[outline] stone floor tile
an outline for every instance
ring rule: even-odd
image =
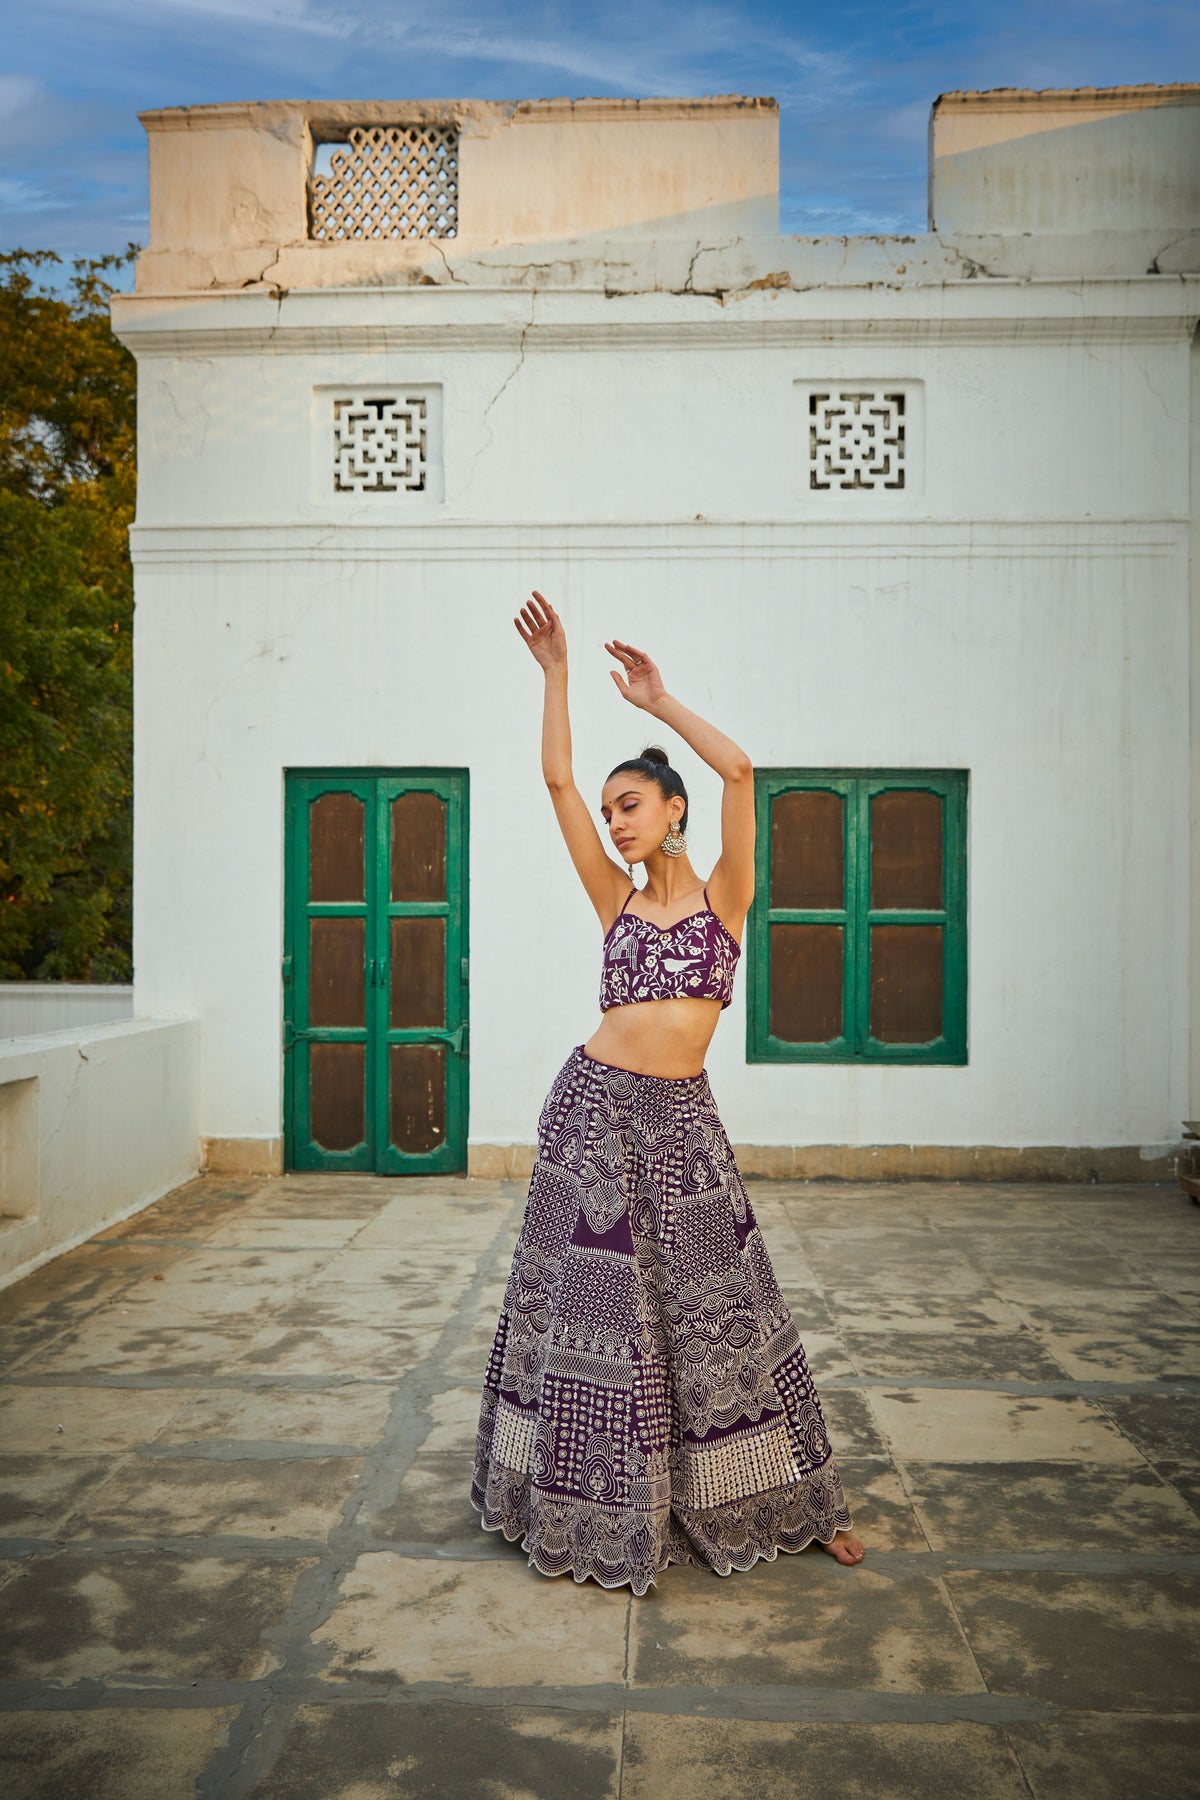
[[[206,1248],[213,1250],[223,1247],[268,1250],[275,1247],[287,1250],[340,1249],[353,1239],[357,1241],[374,1221],[363,1222],[355,1217],[283,1216],[250,1212],[224,1223],[206,1239]]]
[[[836,1328],[832,1312],[827,1299],[818,1289],[790,1282],[776,1270],[776,1274],[786,1303],[789,1307],[802,1338],[810,1332],[816,1334],[834,1332]]]
[[[944,1332],[923,1332],[913,1329],[893,1334],[842,1329],[855,1364],[860,1373],[898,1378],[937,1377],[986,1381],[1041,1381],[1061,1379],[1065,1371],[1038,1336],[1025,1327],[1012,1332],[994,1329],[966,1335]]]
[[[818,1388],[818,1394],[830,1441],[836,1457],[863,1457],[886,1461],[891,1459],[886,1440],[873,1414],[866,1394],[855,1389]]]
[[[331,1182],[326,1178],[323,1192],[306,1191],[301,1193],[273,1188],[255,1197],[253,1204],[254,1217],[326,1219],[324,1218],[358,1219],[365,1223],[376,1216],[388,1201],[377,1190],[343,1193],[340,1182]]]
[[[1200,1457],[1187,1460],[1156,1460],[1155,1467],[1158,1474],[1174,1488],[1196,1513],[1200,1515]]]
[[[197,1778],[214,1753],[226,1743],[229,1729],[240,1709],[235,1705],[209,1708],[173,1707],[117,1707],[75,1711],[55,1710],[0,1713],[0,1789],[8,1800],[194,1800]]]
[[[429,1401],[426,1410],[431,1423],[428,1431],[421,1441],[421,1449],[427,1452],[456,1451],[473,1457],[482,1401],[481,1384],[465,1383],[443,1389]]]
[[[871,1389],[868,1400],[891,1453],[900,1461],[957,1462],[1072,1461],[1142,1465],[1144,1460],[1135,1445],[1112,1424],[1098,1404],[1078,1396],[1021,1395],[977,1389],[896,1388]]]
[[[1098,1402],[1119,1428],[1144,1454],[1150,1462],[1157,1463],[1160,1456],[1173,1460],[1190,1460],[1200,1455],[1200,1393],[1190,1394],[1108,1394]]]
[[[662,1715],[632,1711],[627,1715],[621,1800],[800,1800],[823,1795],[831,1800],[930,1800],[930,1795],[975,1800],[1028,1800],[1028,1789],[1001,1727],[969,1723],[804,1723]]]
[[[1179,1493],[1150,1467],[1075,1462],[937,1463],[904,1460],[903,1474],[915,1511],[934,1549],[948,1551],[1089,1551],[1200,1554],[1200,1521]]]
[[[0,1327],[0,1368],[8,1374],[16,1372],[25,1360],[50,1347],[72,1327],[72,1322],[31,1315],[27,1318]],[[94,1304],[86,1310],[94,1310]]]
[[[338,1383],[326,1391],[308,1391],[283,1388],[218,1388],[173,1394],[174,1415],[157,1430],[144,1434],[158,1448],[203,1444],[226,1439],[233,1446],[313,1444],[349,1450],[375,1445],[386,1426],[393,1396],[387,1383]],[[159,1396],[152,1392],[139,1395],[138,1406]]]
[[[884,1459],[838,1455],[837,1460],[853,1522],[853,1529],[862,1540],[868,1552],[898,1550],[927,1551],[929,1543],[900,1474],[892,1463]]]
[[[373,1538],[393,1544],[411,1543],[440,1545],[467,1542],[483,1545],[484,1539],[479,1514],[469,1501],[473,1459],[472,1451],[452,1450],[430,1451],[420,1450],[402,1478],[394,1501],[369,1511],[369,1524]]]
[[[48,1538],[54,1536],[69,1516],[110,1477],[115,1457],[99,1455],[93,1457],[48,1453],[24,1455],[0,1455],[0,1537]]]
[[[439,1326],[430,1324],[410,1331],[398,1326],[381,1328],[372,1326],[336,1327],[287,1326],[272,1322],[239,1345],[228,1371],[252,1369],[264,1376],[347,1376],[368,1380],[395,1380],[409,1372],[430,1355],[440,1336]]]
[[[944,1577],[968,1641],[992,1692],[1038,1698],[1056,1706],[1091,1711],[1196,1712],[1200,1699],[1200,1577],[1179,1571],[1166,1575],[1088,1575],[1006,1570],[994,1572],[952,1571]]]
[[[407,1293],[402,1284],[379,1287],[341,1286],[322,1282],[286,1297],[270,1313],[271,1322],[281,1326],[348,1331],[362,1326],[385,1331],[399,1329],[412,1333],[442,1326],[459,1303],[459,1295],[452,1298],[443,1290],[432,1299]]]
[[[856,1362],[849,1354],[845,1345],[839,1337],[831,1333],[805,1329],[802,1334],[802,1342],[810,1369],[819,1386],[824,1381],[855,1375],[858,1371]]]
[[[263,1460],[248,1458],[142,1457],[134,1455],[123,1460],[103,1485],[93,1490],[63,1524],[60,1535],[69,1540],[91,1539],[240,1537],[300,1540],[323,1539],[340,1520],[344,1502],[358,1481],[363,1465],[361,1457],[317,1457]]]
[[[403,1558],[386,1551],[362,1554],[343,1577],[328,1619],[312,1633],[312,1648],[324,1658],[322,1673],[327,1680],[347,1682],[383,1674],[406,1681],[448,1681],[466,1685],[530,1687],[622,1682],[629,1590],[608,1591],[589,1581],[577,1584],[570,1576],[548,1578],[529,1568],[524,1555],[515,1544],[501,1560],[451,1563]]]
[[[216,1321],[178,1327],[166,1323],[144,1322],[137,1313],[124,1310],[117,1304],[94,1315],[22,1364],[21,1373],[26,1378],[32,1375],[143,1376],[181,1378],[195,1375],[211,1379],[213,1372],[234,1362],[257,1335],[254,1315],[246,1315],[223,1323]]]
[[[996,1293],[1018,1306],[1033,1302],[1090,1307],[1093,1296],[1102,1297],[1111,1292],[1122,1305],[1129,1288],[1131,1273],[1128,1264],[1116,1257],[1084,1256],[1077,1254],[1056,1265],[1039,1264],[1017,1257],[1003,1263],[989,1262],[980,1270]]]
[[[917,1694],[979,1692],[983,1685],[941,1582],[926,1576],[897,1580],[871,1569],[869,1552],[861,1564],[844,1567],[815,1543],[796,1555],[784,1555],[724,1578],[691,1566],[668,1568],[651,1594],[634,1604],[631,1622],[631,1680],[636,1687],[792,1685]],[[719,1602],[712,1590],[721,1581]]]
[[[1047,1291],[1020,1301],[1020,1313],[1036,1327],[1063,1333],[1083,1333],[1100,1330],[1141,1333],[1169,1326],[1184,1329],[1195,1326],[1195,1311],[1160,1289],[1130,1282],[1123,1287],[1111,1287],[1082,1292],[1076,1289]]]
[[[445,1254],[458,1255],[472,1249],[477,1256],[485,1252],[505,1226],[506,1212],[487,1207],[473,1211],[440,1209],[427,1211],[423,1214],[407,1214],[394,1208],[385,1209],[356,1233],[353,1246],[355,1250],[394,1255],[401,1253],[420,1264],[424,1257]]]
[[[10,1453],[97,1456],[134,1447],[155,1437],[189,1404],[190,1390],[174,1388],[144,1388],[137,1393],[135,1405],[128,1389],[91,1385],[43,1384],[30,1382],[0,1386],[0,1450]]]
[[[1084,1331],[1061,1332],[1039,1325],[1037,1336],[1065,1373],[1077,1380],[1104,1380],[1124,1382],[1167,1381],[1200,1378],[1200,1324],[1194,1325],[1164,1325],[1134,1333],[1100,1325]]]
[[[365,1249],[356,1244],[331,1256],[321,1272],[321,1286],[372,1287],[382,1291],[404,1292],[414,1283],[440,1289],[448,1301],[456,1300],[473,1280],[485,1245],[454,1249],[447,1247],[425,1253],[415,1265],[405,1256],[398,1256],[391,1245]]]
[[[1005,1730],[1026,1777],[1033,1800],[1064,1800],[1065,1796],[1086,1795],[1088,1800],[1183,1800],[1197,1791],[1200,1766],[1200,1719],[1195,1715],[1179,1717],[1130,1714],[1111,1715],[1068,1712],[1051,1721],[1010,1724]]]
[[[439,1366],[444,1377],[460,1384],[474,1384],[482,1388],[498,1324],[498,1311],[481,1317],[462,1341],[442,1357]]]
[[[242,1289],[265,1297],[284,1288],[295,1289],[310,1281],[328,1262],[333,1252],[325,1248],[308,1249],[287,1247],[215,1249],[207,1244],[175,1253],[169,1263],[149,1271],[124,1289],[121,1301],[164,1299],[175,1305],[181,1295],[193,1290],[206,1289],[235,1298]]]
[[[860,1286],[827,1287],[824,1294],[832,1329],[902,1332],[908,1330],[967,1334],[998,1327],[1016,1331],[1025,1323],[1018,1310],[982,1285],[969,1294],[943,1295],[911,1290],[899,1282],[888,1288],[867,1289]]]
[[[617,1800],[620,1784],[622,1722],[620,1712],[564,1710],[515,1705],[497,1709],[445,1700],[392,1706],[367,1702],[350,1707],[305,1705],[298,1708],[282,1750],[271,1771],[248,1790],[251,1800]]]
[[[314,1558],[277,1559],[208,1555],[192,1558],[148,1550],[96,1553],[71,1549],[30,1559],[19,1574],[0,1588],[0,1679],[68,1683],[90,1680],[255,1680],[280,1666],[265,1634],[278,1629],[300,1574],[313,1565]]]
[[[865,1249],[852,1256],[813,1256],[812,1264],[824,1288],[840,1292],[855,1290],[867,1296],[877,1293],[910,1292],[941,1300],[952,1308],[958,1303],[978,1295],[981,1285],[980,1273],[965,1259],[951,1253],[923,1252],[916,1248],[901,1256],[882,1254],[877,1257]]]
[[[1170,1255],[1165,1252],[1161,1256],[1136,1255],[1132,1265],[1155,1285],[1185,1302],[1193,1305],[1200,1300],[1200,1263],[1194,1256]]]

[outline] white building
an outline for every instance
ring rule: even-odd
[[[135,1015],[131,1025],[189,1033],[170,1088],[193,1168],[525,1172],[549,1080],[596,1024],[601,932],[560,839],[540,775],[541,679],[511,620],[532,587],[550,595],[568,624],[576,780],[585,796],[663,728],[618,697],[602,640],[619,635],[651,650],[671,690],[744,744],[759,771],[761,873],[737,984],[708,1056],[715,1094],[747,1174],[1169,1177],[1183,1119],[1200,1111],[1200,456],[1196,329],[1200,306],[1200,87],[946,94],[931,109],[929,231],[912,237],[780,237],[775,103],[754,99],[224,105],[148,112],[152,236],[113,323],[139,363],[140,475],[136,525]],[[718,782],[687,746],[665,734],[691,795],[690,854],[702,873],[718,855]]]

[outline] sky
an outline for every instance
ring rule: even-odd
[[[802,235],[921,232],[926,229],[927,124],[935,97],[957,89],[1081,87],[1200,80],[1200,7],[1192,0],[1032,0],[813,4],[811,0],[696,0],[692,4],[574,0],[0,0],[0,250],[51,249],[65,260],[50,280],[65,283],[73,256],[98,256],[148,242],[147,152],[139,110],[189,104],[278,99],[534,98],[556,96],[772,95],[780,105],[781,230]]]

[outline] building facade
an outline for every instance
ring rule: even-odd
[[[209,1168],[525,1173],[549,1080],[596,1023],[601,931],[562,844],[540,773],[541,679],[512,622],[532,587],[550,596],[568,627],[575,780],[591,803],[614,764],[660,738],[688,784],[690,855],[704,873],[719,855],[719,780],[689,749],[616,693],[605,638],[644,645],[672,691],[743,744],[757,768],[759,875],[734,998],[714,1037],[707,1068],[746,1173],[1153,1179],[1171,1174],[1183,1119],[1200,1113],[1200,356],[1200,87],[947,94],[931,108],[929,231],[915,236],[800,238],[778,234],[776,107],[768,100],[261,104],[149,112],[151,239],[112,321],[139,363],[139,500],[135,526],[135,1016],[199,1020],[198,1158]]]

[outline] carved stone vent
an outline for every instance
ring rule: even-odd
[[[455,237],[457,228],[458,172],[458,132],[456,126],[413,126],[349,127],[347,143],[332,150],[329,175],[312,175],[309,186],[309,238],[332,240],[439,237]]]
[[[425,491],[427,479],[427,399],[421,396],[380,395],[366,392],[333,397],[333,483],[336,493]]]
[[[852,490],[904,489],[906,482],[906,394],[902,391],[889,391],[876,388],[839,388],[809,393],[810,487],[815,490]]]

